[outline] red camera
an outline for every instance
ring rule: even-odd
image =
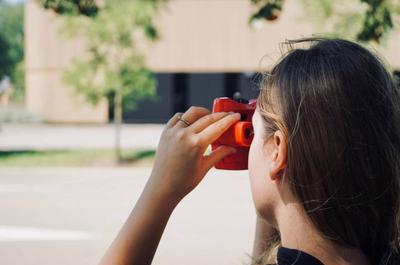
[[[234,100],[227,97],[223,97],[214,99],[212,112],[236,112],[241,114],[241,119],[230,127],[227,131],[214,142],[210,145],[214,151],[218,146],[223,145],[233,146],[237,149],[236,153],[225,157],[214,166],[218,169],[235,170],[243,170],[248,169],[248,158],[249,148],[254,135],[252,123],[252,117],[256,108],[256,99],[248,100],[250,101],[241,98]]]

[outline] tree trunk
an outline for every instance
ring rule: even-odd
[[[121,140],[121,134],[122,114],[122,91],[118,90],[115,91],[114,100],[114,116],[115,136],[115,156],[117,163],[123,162],[122,161],[121,148],[120,144]]]

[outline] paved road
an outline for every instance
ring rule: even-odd
[[[58,149],[104,148],[113,148],[115,135],[113,125],[62,125],[40,124],[2,124],[0,134],[0,150],[12,150],[31,149],[35,150]],[[124,125],[122,131],[121,144],[123,148],[146,149],[153,149],[157,146],[164,124],[131,124]]]
[[[139,195],[150,172],[150,168],[0,168],[0,264],[5,265],[64,265],[68,264],[81,265],[96,264],[128,215]],[[247,171],[228,172],[212,169],[197,189],[181,202],[173,214],[162,239],[153,264],[158,265],[183,264],[200,265],[225,265],[243,264],[249,261],[247,254],[251,252],[255,214],[253,208],[248,180]]]

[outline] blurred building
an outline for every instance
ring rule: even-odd
[[[299,1],[287,0],[281,17],[273,23],[266,23],[259,29],[249,28],[248,19],[253,10],[249,0],[221,0],[217,1],[203,0],[190,1],[182,0],[170,0],[167,8],[158,19],[162,39],[145,49],[147,64],[157,75],[160,100],[156,102],[150,100],[141,103],[138,109],[124,114],[124,121],[129,122],[164,122],[176,112],[186,110],[191,104],[211,108],[213,98],[221,96],[232,96],[234,92],[240,91],[244,97],[251,98],[257,95],[256,77],[254,73],[266,69],[280,56],[279,43],[287,39],[309,36],[313,33],[313,28],[303,18]],[[29,110],[49,122],[98,123],[107,123],[114,114],[106,101],[94,108],[75,95],[73,89],[64,85],[61,78],[64,70],[69,66],[72,59],[83,54],[83,40],[70,40],[60,35],[60,22],[52,12],[44,10],[33,0],[28,0],[26,5],[25,24],[26,88],[26,102]],[[394,41],[389,43],[383,54],[391,65],[400,68],[400,55]]]

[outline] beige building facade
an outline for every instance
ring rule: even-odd
[[[288,39],[311,36],[315,29],[308,23],[301,12],[302,8],[297,0],[287,0],[283,14],[276,22],[263,24],[260,29],[249,28],[248,19],[253,10],[249,0],[170,0],[169,4],[156,21],[161,33],[161,40],[153,44],[147,44],[143,47],[148,67],[154,72],[167,73],[188,72],[192,73],[213,72],[257,72],[267,68],[281,55],[279,43]],[[62,80],[62,74],[68,67],[73,59],[83,55],[84,48],[83,41],[77,39],[73,40],[63,37],[60,30],[62,22],[51,12],[43,9],[33,0],[28,0],[26,4],[25,17],[26,95],[26,102],[28,110],[49,122],[76,123],[104,123],[108,121],[108,105],[104,102],[95,107],[85,103],[83,99],[76,95],[73,88],[65,86]],[[400,68],[400,35],[396,34],[380,52],[392,67]]]

